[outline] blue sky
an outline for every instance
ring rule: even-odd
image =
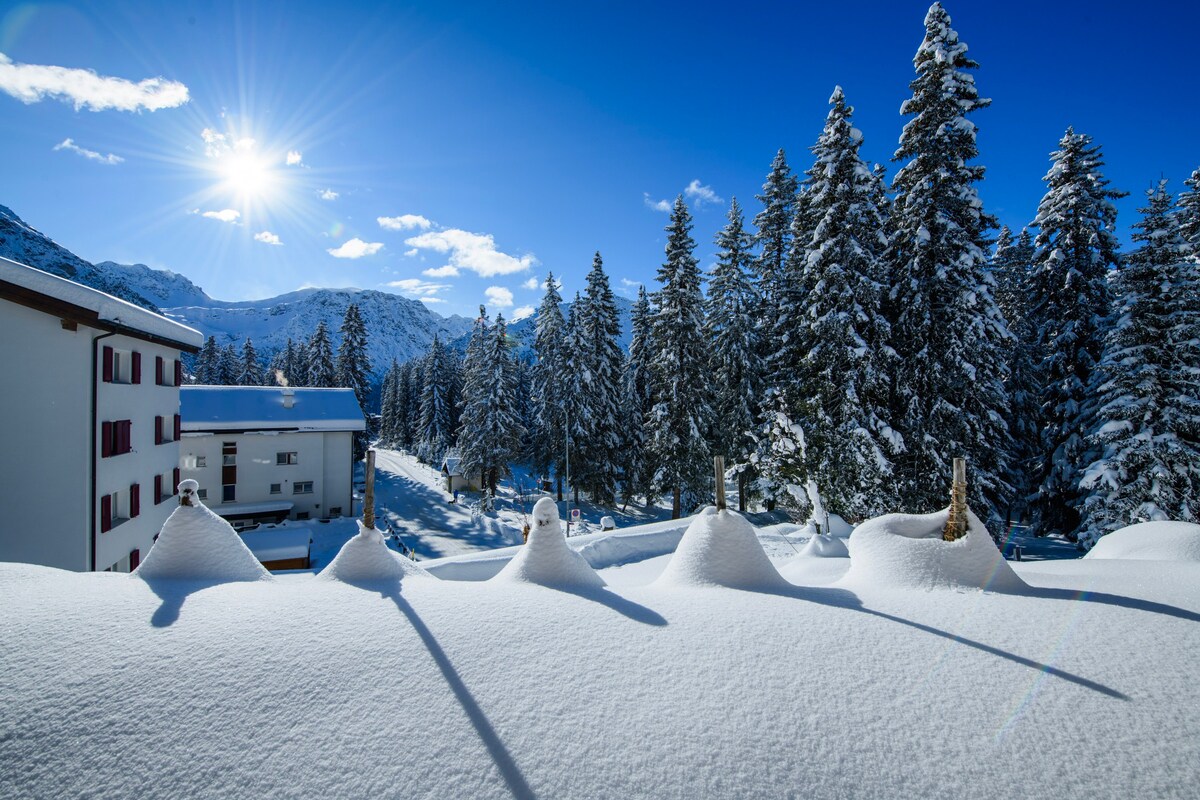
[[[542,296],[530,283],[552,269],[573,295],[599,249],[615,289],[630,295],[638,282],[651,283],[662,256],[666,215],[653,206],[689,188],[702,264],[708,267],[731,195],[751,214],[775,149],[785,147],[795,170],[805,169],[834,85],[842,84],[866,138],[864,156],[889,165],[904,119],[897,113],[913,74],[911,60],[923,34],[924,2],[679,4],[655,3],[72,3],[0,5],[0,202],[85,259],[139,262],[184,273],[218,299],[260,298],[306,286],[358,286],[422,297],[437,312],[470,314],[481,301],[510,317]],[[1069,124],[1104,147],[1113,186],[1133,193],[1119,204],[1123,246],[1144,190],[1161,175],[1175,192],[1200,161],[1200,104],[1196,104],[1194,38],[1200,12],[1184,3],[971,3],[947,2],[955,27],[980,64],[976,83],[995,105],[975,115],[987,178],[980,188],[987,209],[1012,227],[1024,225],[1035,213],[1050,152]]]

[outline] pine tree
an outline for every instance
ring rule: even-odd
[[[379,428],[379,440],[381,445],[394,448],[401,446],[399,431],[401,423],[400,419],[399,396],[400,366],[394,358],[391,365],[385,375],[381,385],[380,421]]]
[[[548,273],[544,283],[545,294],[537,312],[533,349],[536,359],[532,372],[533,416],[537,423],[531,434],[530,459],[536,471],[547,474],[552,468],[557,478],[558,499],[562,500],[563,478],[565,467],[564,443],[566,432],[566,397],[569,377],[566,360],[566,324],[561,307],[562,302],[553,273]]]
[[[239,371],[236,381],[237,385],[244,386],[262,386],[264,381],[264,373],[251,339],[247,338],[244,342]]]
[[[419,422],[415,443],[418,457],[430,464],[439,464],[452,441],[451,417],[447,397],[451,377],[450,372],[449,355],[435,333],[434,339],[422,363],[422,389]]]
[[[707,360],[703,335],[701,277],[694,251],[691,216],[681,194],[676,198],[667,229],[666,260],[656,275],[661,287],[656,294],[656,309],[651,318],[651,365],[653,406],[648,421],[650,446],[658,469],[658,487],[673,496],[673,518],[680,517],[685,502],[689,509],[706,495],[711,488],[709,452],[704,436],[712,416],[706,392],[706,373]]]
[[[785,272],[786,260],[791,244],[791,234],[794,221],[798,181],[787,164],[785,152],[782,148],[777,152],[763,188],[763,193],[757,196],[764,209],[755,216],[754,222],[757,232],[754,239],[761,249],[753,264],[757,292],[762,305],[759,320],[760,333],[758,341],[760,362],[768,362],[780,349],[779,328],[773,323],[784,314],[787,290]]]
[[[570,487],[577,505],[579,500],[580,476],[586,473],[586,465],[581,456],[581,443],[586,439],[590,424],[590,405],[584,402],[583,394],[586,389],[584,374],[586,369],[581,342],[582,334],[581,318],[584,304],[579,292],[577,292],[568,308],[564,357],[568,377],[564,403],[566,430],[567,469]]]
[[[328,333],[324,321],[320,321],[311,338],[306,349],[307,361],[306,373],[308,386],[318,388],[330,388],[335,386],[335,376],[333,355]]]
[[[887,245],[877,199],[877,178],[859,155],[863,136],[851,125],[852,108],[847,105],[840,86],[830,98],[831,108],[822,134],[812,149],[816,161],[807,174],[806,209],[814,223],[814,231],[804,246],[800,279],[803,292],[796,305],[798,323],[789,334],[795,348],[797,404],[788,408],[790,418],[805,430],[804,479],[811,496],[819,491],[826,509],[850,519],[863,519],[891,511],[896,499],[892,491],[891,463],[898,451],[898,438],[889,423],[888,377],[897,367],[888,347],[889,327],[881,312],[883,269],[881,257]]]
[[[942,5],[934,3],[925,18],[926,35],[913,60],[917,76],[910,86],[913,94],[900,109],[911,118],[905,126],[894,159],[907,162],[895,176],[888,261],[890,290],[886,301],[891,329],[891,345],[899,358],[893,385],[892,423],[903,437],[904,451],[894,462],[895,485],[905,511],[925,511],[944,505],[952,458],[965,455],[973,471],[969,501],[978,513],[997,527],[1003,518],[996,509],[1007,507],[1006,454],[998,443],[1005,441],[1004,343],[1009,334],[993,297],[994,283],[988,269],[986,230],[995,223],[984,211],[974,184],[983,179],[984,167],[970,164],[977,157],[976,128],[966,116],[991,104],[978,95],[970,70],[976,69]]]
[[[193,369],[194,382],[203,385],[219,385],[220,379],[221,351],[215,341],[215,337],[209,335],[198,354]]]
[[[587,407],[584,435],[578,445],[580,460],[584,468],[577,481],[588,488],[594,501],[600,504],[611,504],[615,498],[619,469],[621,436],[620,431],[620,383],[623,366],[623,356],[619,343],[619,320],[614,297],[603,269],[602,256],[597,252],[587,279],[585,296],[577,318],[579,327],[576,340],[578,363],[582,368],[581,378],[586,389],[580,402]]]
[[[1080,486],[1086,494],[1078,542],[1089,549],[1103,534],[1132,523],[1169,519],[1195,521],[1200,510],[1195,498],[1200,497],[1200,303],[1200,265],[1186,257],[1190,249],[1177,220],[1176,210],[1164,180],[1147,193],[1149,200],[1133,238],[1144,245],[1130,256],[1112,280],[1115,301],[1114,323],[1107,333],[1103,358],[1095,374],[1098,408],[1088,445],[1099,456],[1083,471]]]
[[[289,385],[295,385],[294,376],[296,355],[295,345],[289,336],[285,347],[275,353],[271,360],[265,381],[270,385],[284,386]]]
[[[1196,168],[1185,182],[1188,189],[1179,195],[1176,217],[1177,223],[1186,248],[1185,255],[1195,259],[1200,258],[1200,168]]]
[[[367,352],[367,336],[365,326],[357,305],[351,303],[347,308],[340,331],[342,336],[337,355],[335,377],[334,381],[337,386],[353,388],[361,409],[366,410],[370,389],[371,366]]]
[[[639,495],[645,498],[648,505],[653,502],[655,491],[653,481],[655,470],[649,449],[646,422],[653,406],[651,394],[651,345],[650,338],[651,310],[649,298],[644,286],[639,286],[638,295],[631,312],[631,343],[623,377],[624,398],[623,453],[624,457],[623,498],[626,505]]]
[[[749,461],[755,446],[753,432],[759,413],[759,401],[763,377],[758,355],[758,334],[756,323],[760,310],[759,301],[748,273],[753,263],[751,252],[752,238],[745,230],[743,212],[733,197],[728,215],[729,223],[716,235],[717,263],[711,275],[708,296],[705,302],[705,334],[709,355],[709,385],[713,395],[714,423],[708,437],[712,453],[724,455],[729,470],[737,475],[739,491],[739,510],[746,511],[748,482],[753,476]]]
[[[239,384],[238,378],[242,369],[242,363],[232,343],[228,343],[221,351],[219,366],[220,384],[230,386]]]
[[[296,342],[289,378],[290,384],[297,387],[305,387],[310,386],[309,379],[309,346],[305,341]]]
[[[1091,401],[1092,378],[1103,347],[1102,331],[1111,306],[1107,280],[1111,268],[1118,264],[1117,241],[1114,233],[1117,211],[1110,201],[1125,195],[1111,189],[1101,170],[1104,164],[1099,146],[1093,146],[1091,137],[1068,129],[1052,156],[1052,166],[1044,179],[1048,185],[1033,225],[1039,228],[1029,293],[1034,302],[1029,312],[1030,340],[1036,365],[1041,447],[1032,478],[1034,493],[1031,499],[1036,514],[1038,533],[1059,532],[1074,538],[1080,521],[1080,470],[1086,463],[1086,438],[1094,405]]]
[[[420,438],[420,434],[422,419],[422,399],[425,387],[424,378],[424,364],[422,358],[406,363],[408,375],[408,412],[407,416],[408,426],[403,433],[404,447],[409,448],[415,447]]]
[[[519,391],[515,361],[509,347],[506,328],[502,315],[498,315],[495,325],[488,325],[485,309],[481,306],[464,363],[464,405],[458,437],[458,446],[464,473],[480,473],[484,487],[495,493],[500,477],[510,474],[510,463],[517,455],[525,432],[519,416],[517,395]]]

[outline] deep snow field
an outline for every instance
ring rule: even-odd
[[[531,543],[463,580],[438,579],[439,563],[415,564],[388,551],[378,533],[363,530],[320,575],[264,575],[233,531],[204,508],[179,508],[136,574],[79,574],[26,565],[0,563],[0,796],[9,797],[629,798],[782,797],[1195,797],[1200,780],[1200,625],[1200,564],[1188,559],[1200,527],[1158,538],[1151,561],[1138,557],[1139,540],[1112,541],[1113,558],[1006,564],[978,526],[954,544],[934,539],[946,515],[884,517],[866,524],[822,555],[815,544],[775,569],[749,524],[732,512],[701,514],[680,541],[677,529],[563,540],[552,505],[535,507]],[[650,552],[674,536],[674,554],[635,560],[639,540]],[[591,570],[606,558],[623,566]]]

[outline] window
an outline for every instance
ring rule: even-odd
[[[276,464],[279,465],[298,465],[298,452],[278,452]]]
[[[332,517],[338,517],[342,516],[342,507],[331,507],[328,514]]]
[[[194,460],[194,464],[195,468],[206,468],[206,456],[201,455],[199,456],[195,456]]]
[[[109,457],[131,452],[131,420],[119,420],[117,421],[104,421],[101,425],[101,457]]]
[[[293,484],[293,494],[307,494],[313,492],[313,481],[298,481]]]
[[[308,520],[310,516],[309,512],[298,512],[294,518],[299,521]]]
[[[236,466],[237,442],[222,442],[222,462],[223,466]]]
[[[100,524],[101,532],[107,532],[128,519],[128,502],[122,492],[118,491],[101,496],[101,517]]]
[[[271,483],[270,486],[269,493],[273,495],[277,494],[281,494],[281,483]]]
[[[119,350],[109,346],[104,346],[102,352],[102,380],[109,383],[136,384],[140,383],[141,377],[141,353]]]
[[[236,502],[236,485],[223,485],[222,502]]]
[[[197,498],[201,500],[207,500],[207,489],[203,488],[197,489]]]

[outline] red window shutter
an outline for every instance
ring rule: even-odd
[[[164,385],[164,359],[160,356],[156,356],[156,385]]]
[[[174,365],[174,385],[177,387],[182,385],[182,362],[179,360],[175,360]]]
[[[101,499],[101,513],[100,524],[101,532],[107,532],[111,530],[112,520],[112,514],[111,495],[104,495]]]
[[[178,414],[174,414],[174,425],[173,429],[174,437],[174,441],[179,441],[181,437],[181,416]]]
[[[140,352],[134,351],[131,358],[131,384],[141,384],[141,356]]]
[[[172,495],[177,494],[178,490],[178,486],[180,482],[180,469],[177,467],[173,469],[172,480]]]
[[[131,452],[131,421],[126,420],[119,423],[121,437],[119,453],[127,453]]]
[[[112,382],[114,378],[114,356],[113,349],[108,346],[103,346],[103,355],[102,378],[104,382]]]
[[[155,416],[155,444],[162,444],[164,440],[162,428],[163,418],[160,416]]]
[[[154,489],[155,505],[160,504],[164,498],[162,490],[162,474],[158,474],[154,476]]]
[[[101,457],[105,458],[113,455],[113,423],[108,421],[103,421],[101,427]]]
[[[132,572],[137,569],[140,563],[140,549],[132,549],[129,556],[130,560],[130,571]]]
[[[130,488],[130,518],[136,518],[140,513],[140,484],[134,483]]]

